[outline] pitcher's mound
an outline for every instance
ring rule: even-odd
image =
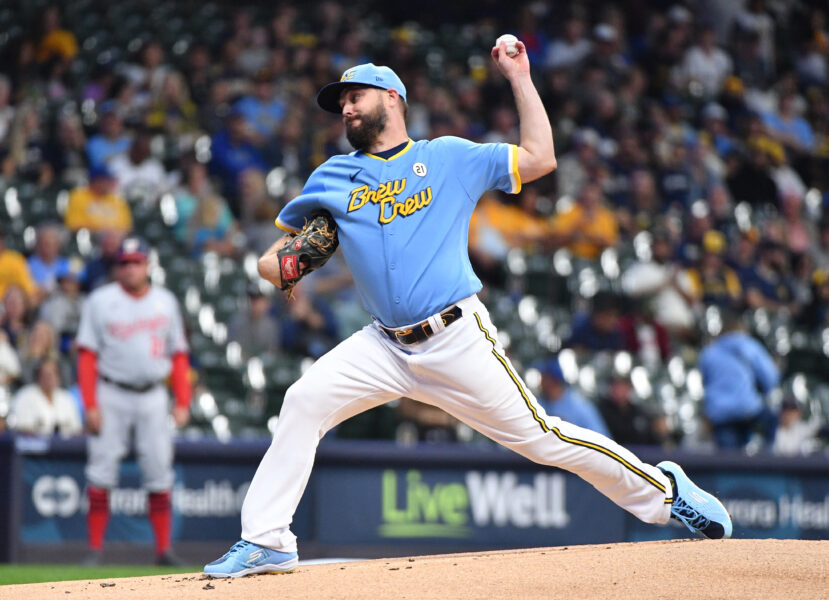
[[[302,566],[290,574],[257,576],[231,580],[208,580],[197,574],[9,586],[2,589],[1,597],[9,600],[42,598],[139,599],[189,600],[195,598],[254,600],[258,598],[299,599],[384,599],[388,598],[427,599],[516,599],[533,598],[641,600],[646,599],[765,599],[824,600],[829,597],[829,541],[769,540],[676,541],[608,544],[373,560],[371,561]]]

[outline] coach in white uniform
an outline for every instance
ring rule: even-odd
[[[135,448],[145,487],[149,495],[149,516],[156,541],[156,563],[175,565],[178,561],[170,550],[171,508],[170,494],[173,484],[173,431],[170,425],[166,380],[169,376],[175,399],[173,414],[176,425],[183,426],[188,422],[190,394],[188,349],[178,302],[170,291],[150,284],[148,277],[148,247],[145,241],[135,236],[128,236],[122,241],[117,257],[115,282],[102,286],[90,295],[83,309],[77,339],[79,349],[78,376],[89,432],[87,474],[89,502],[88,527],[91,552],[86,563],[100,563],[108,514],[108,490],[117,485],[120,462],[129,450],[130,432],[134,430]]]

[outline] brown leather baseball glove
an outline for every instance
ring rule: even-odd
[[[312,214],[311,219],[307,221],[303,229],[285,245],[276,252],[279,260],[281,279],[281,289],[290,293],[298,281],[307,274],[323,266],[335,252],[338,246],[337,227],[336,223],[328,211],[320,211]]]

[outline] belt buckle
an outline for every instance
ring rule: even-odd
[[[405,344],[406,342],[402,339],[406,336],[407,336],[412,333],[412,332],[411,328],[406,330],[400,330],[394,331],[395,338],[396,338],[398,342]]]

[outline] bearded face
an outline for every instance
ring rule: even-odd
[[[378,96],[377,101],[373,108],[368,111],[346,120],[345,124],[346,130],[346,136],[350,144],[357,150],[364,150],[372,146],[379,136],[384,130],[387,123],[388,117],[381,97]]]

